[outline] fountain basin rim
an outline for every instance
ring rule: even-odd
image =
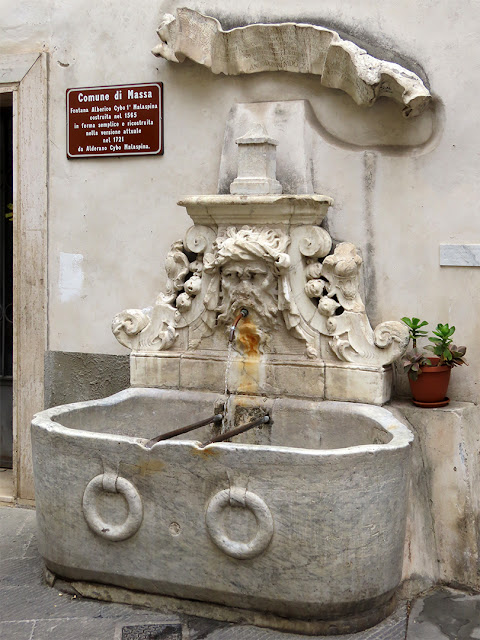
[[[33,417],[32,426],[61,435],[81,438],[94,436],[102,441],[132,444],[145,451],[157,451],[169,447],[175,448],[189,446],[197,453],[206,455],[223,452],[245,452],[262,454],[267,450],[282,456],[296,455],[301,454],[312,460],[326,458],[333,456],[344,456],[402,449],[410,446],[414,438],[413,433],[390,413],[387,409],[373,405],[336,401],[322,401],[322,406],[326,409],[333,408],[353,410],[360,416],[368,417],[377,423],[379,427],[392,436],[390,442],[379,444],[364,444],[341,448],[317,449],[276,445],[266,445],[228,442],[214,443],[203,448],[199,441],[194,439],[168,440],[160,441],[147,450],[145,446],[149,439],[67,427],[60,423],[61,416],[70,412],[97,406],[109,407],[133,397],[160,397],[173,390],[166,390],[146,388],[130,388],[101,399],[60,405],[37,413]]]

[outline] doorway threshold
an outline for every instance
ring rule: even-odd
[[[12,469],[4,468],[0,468],[0,504],[5,502],[10,503],[14,502],[13,491],[13,473]]]

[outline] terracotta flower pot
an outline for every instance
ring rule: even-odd
[[[414,404],[424,407],[438,407],[447,405],[450,401],[446,396],[450,378],[451,371],[451,367],[444,365],[438,365],[440,358],[430,358],[432,365],[425,365],[420,367],[421,371],[416,381],[409,379]]]

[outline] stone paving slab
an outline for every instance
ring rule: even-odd
[[[36,535],[35,522],[35,510],[7,507],[0,507],[0,560],[38,556],[36,549],[31,548],[32,542]]]
[[[156,638],[152,631],[162,625],[182,624],[184,640],[311,640],[311,636],[284,633],[243,624],[233,624],[191,616],[162,613],[143,608],[74,597],[47,586],[43,580],[43,564],[36,547],[35,532],[35,512],[31,510],[0,507],[0,640],[122,640],[122,631],[127,626],[144,626],[147,639]],[[394,614],[375,627],[360,633],[330,637],[338,640],[480,640],[480,595],[474,596],[442,587],[417,600],[413,605],[407,627],[407,609],[405,605],[398,608]],[[166,635],[164,639],[158,632],[158,639],[171,640]],[[326,636],[316,636],[317,640],[326,640]]]
[[[14,621],[12,622],[0,622],[0,638],[3,640],[31,640],[35,621]]]
[[[412,608],[409,621],[408,640],[473,640],[480,639],[480,595],[472,595],[446,588],[440,588],[428,594],[422,598],[417,599]]]
[[[407,617],[407,613],[406,604],[398,608],[396,612],[376,626],[362,632],[356,634],[352,634],[331,636],[315,636],[316,640],[405,640],[406,635]],[[274,631],[251,626],[237,626],[226,629],[215,631],[208,636],[208,640],[312,640],[312,636],[286,633],[281,633]]]
[[[23,586],[31,584],[33,579],[39,582],[43,581],[43,571],[37,557],[24,558],[26,559],[17,558],[0,560],[0,588]]]

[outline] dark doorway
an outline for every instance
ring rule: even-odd
[[[12,468],[13,433],[12,428],[12,383],[13,361],[13,210],[13,137],[12,133],[13,115],[12,93],[0,93],[0,467]]]

